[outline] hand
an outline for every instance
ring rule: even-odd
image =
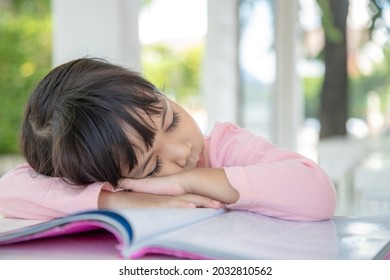
[[[218,209],[224,207],[224,204],[206,197],[196,195],[188,194],[177,196],[164,196],[151,194],[123,191],[115,192],[101,191],[98,201],[98,209],[123,208],[192,208],[201,207]]]
[[[146,193],[160,195],[166,195],[173,196],[182,195],[188,193],[182,185],[181,185],[179,176],[173,175],[157,177],[150,177],[139,179],[126,178],[121,180],[119,183],[118,188],[126,190],[130,190],[134,192],[142,193]]]
[[[231,186],[223,169],[211,168],[195,168],[170,175],[158,177],[154,177],[139,179],[124,178],[117,187],[135,192],[147,193],[161,195],[173,195],[194,194],[209,198],[226,203],[234,203],[239,199],[239,194],[237,190]]]

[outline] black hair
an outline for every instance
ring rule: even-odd
[[[125,128],[131,128],[143,141],[148,149],[153,145],[155,134],[155,128],[149,120],[154,116],[160,115],[162,110],[161,99],[162,95],[157,88],[138,73],[100,59],[83,58],[66,63],[55,68],[45,77],[41,80],[31,95],[27,104],[21,130],[21,149],[26,160],[38,173],[55,177],[60,177],[72,184],[79,185],[85,185],[97,182],[108,182],[115,187],[125,172],[130,172],[138,163],[135,149],[141,148],[134,145],[131,140],[131,135]]]

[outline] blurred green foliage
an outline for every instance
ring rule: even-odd
[[[15,153],[19,152],[18,143],[19,129],[25,104],[31,92],[36,84],[51,68],[51,30],[50,7],[50,0],[33,1],[27,0],[0,0],[0,113],[0,154],[9,153]]]
[[[371,73],[367,75],[360,74],[352,77],[350,77],[350,88],[349,111],[349,117],[364,119],[366,118],[367,106],[367,97],[370,92],[377,92],[381,98],[382,112],[386,114],[390,111],[390,47],[387,47],[383,50],[384,54],[384,60],[380,63],[376,64]],[[323,77],[303,77],[303,87],[305,102],[305,117],[310,118],[318,118],[318,115],[320,103],[320,89]]]
[[[316,118],[318,119],[319,108],[320,104],[320,90],[322,85],[323,77],[303,77],[302,79],[302,83],[304,95],[304,99],[305,117],[308,118]]]
[[[172,48],[171,46],[162,43],[146,46],[144,46],[142,52],[142,71],[145,76],[161,90],[166,94],[181,103],[193,103],[196,96],[200,97],[201,83],[201,70],[203,54],[203,44],[195,44],[185,48],[179,49]]]
[[[382,113],[387,114],[390,110],[390,74],[390,47],[388,46],[383,50],[384,58],[382,62],[375,65],[375,67],[372,72],[368,75],[362,75],[355,77],[351,79],[350,113],[351,117],[365,118],[365,116],[367,109],[367,96],[370,92],[374,92],[378,93],[381,99]]]

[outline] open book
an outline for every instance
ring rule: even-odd
[[[331,220],[319,222],[300,222],[281,220],[243,211],[235,211],[207,209],[128,209],[111,211],[106,210],[82,212],[62,218],[14,229],[4,231],[7,219],[0,220],[0,256],[4,247],[9,244],[56,236],[68,236],[75,233],[88,231],[91,237],[99,233],[98,229],[110,232],[117,239],[118,256],[127,259],[136,259],[148,254],[164,254],[182,258],[199,259],[382,259],[390,257],[390,216],[360,217],[335,217]]]

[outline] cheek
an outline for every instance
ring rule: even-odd
[[[193,137],[195,141],[195,138],[198,142],[200,138],[201,139],[203,140],[203,136],[201,131],[195,120],[187,113],[187,116],[182,120],[185,120],[183,124],[183,125],[188,132],[189,136],[190,134],[192,139]]]
[[[180,114],[181,120],[181,127],[180,132],[181,136],[188,136],[188,139],[192,142],[200,142],[203,147],[204,137],[198,125],[192,116],[183,108],[177,104],[173,102],[172,107]]]
[[[176,174],[184,170],[183,169],[183,168],[174,163],[168,161],[163,164],[163,167],[161,171],[158,175],[159,177],[162,176],[166,176]]]

